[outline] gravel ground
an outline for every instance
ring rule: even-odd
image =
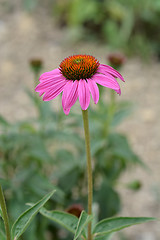
[[[24,92],[26,86],[33,90],[34,83],[33,77],[28,65],[29,60],[36,57],[43,59],[45,64],[44,71],[48,71],[57,67],[61,60],[69,55],[80,53],[85,53],[93,55],[97,57],[99,61],[105,63],[108,52],[106,46],[101,45],[94,43],[72,43],[71,39],[68,32],[57,29],[53,20],[49,15],[45,7],[35,11],[37,12],[28,13],[24,11],[20,0],[10,4],[9,1],[4,1],[0,0],[0,51],[1,55],[0,62],[0,71],[1,75],[0,88],[1,89],[0,100],[1,104],[0,113],[9,120],[14,121],[21,119],[25,119],[29,114],[33,116],[35,113],[28,98]],[[121,183],[116,187],[121,195],[123,208],[120,215],[125,216],[147,216],[160,217],[160,141],[160,106],[159,102],[160,76],[160,64],[153,60],[146,64],[142,63],[139,59],[129,59],[123,68],[122,73],[126,80],[125,84],[121,83],[122,89],[122,96],[117,100],[128,100],[134,103],[136,109],[131,116],[124,122],[120,125],[119,130],[127,135],[135,151],[149,167],[151,171],[147,171],[138,167],[127,171],[121,179]],[[160,224],[155,222],[133,227],[124,231],[130,240],[158,240],[160,237]],[[123,187],[122,184],[134,179],[139,179],[142,183],[142,189],[136,193]]]

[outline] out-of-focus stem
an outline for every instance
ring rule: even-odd
[[[1,185],[0,186],[0,204],[2,212],[2,215],[5,227],[6,234],[7,240],[11,240],[10,233],[9,223],[7,211],[5,200],[3,193],[3,191]]]

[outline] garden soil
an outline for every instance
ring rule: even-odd
[[[21,1],[4,1],[0,0],[0,103],[1,101],[0,114],[10,121],[14,121],[37,115],[24,89],[28,88],[33,91],[35,85],[32,72],[29,67],[29,61],[34,58],[39,58],[43,60],[44,64],[44,71],[49,71],[57,67],[61,61],[67,56],[74,54],[90,54],[96,56],[101,63],[106,63],[106,58],[109,53],[106,45],[93,42],[78,42],[73,34],[65,29],[59,29],[56,22],[44,2],[43,6],[36,8],[31,12],[27,12],[24,8]],[[160,63],[154,59],[150,59],[147,63],[142,62],[139,58],[133,58],[127,60],[121,72],[127,82],[124,83],[120,82],[123,94],[119,97],[117,94],[117,101],[125,100],[133,102],[133,113],[122,123],[121,123],[117,130],[122,133],[127,134],[129,140],[134,150],[142,159],[148,167],[148,170],[138,166],[128,169],[123,175],[117,185],[117,190],[121,196],[122,205],[122,209],[119,216],[143,216],[160,217]],[[160,240],[160,222],[152,222],[129,228],[122,232],[131,240]],[[142,185],[141,189],[137,191],[130,190],[125,187],[126,183],[130,182],[133,180],[139,180]],[[53,100],[52,105],[58,109],[58,100]],[[106,88],[106,95],[110,93]]]

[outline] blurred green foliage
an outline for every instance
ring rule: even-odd
[[[73,204],[78,203],[87,208],[86,169],[86,165],[83,130],[81,115],[72,112],[67,118],[62,111],[56,112],[50,108],[50,104],[43,102],[33,93],[27,92],[35,107],[38,113],[37,118],[11,123],[1,116],[0,121],[1,132],[0,139],[0,155],[1,159],[0,164],[0,181],[5,191],[10,219],[11,218],[13,222],[26,208],[25,202],[34,202],[51,190],[57,189],[53,199],[51,199],[49,205],[51,209],[58,209],[65,210]],[[91,109],[89,113],[91,136],[91,148],[93,160],[94,198],[94,202],[98,202],[98,219],[115,215],[120,209],[120,197],[116,190],[116,184],[120,176],[129,165],[141,162],[137,155],[133,152],[126,137],[112,130],[130,113],[130,104],[125,102],[117,103],[114,109],[114,115],[111,109],[111,105],[101,101],[96,111]],[[37,216],[36,220],[28,231],[23,235],[23,239],[36,239],[45,240],[44,232],[49,231],[56,239],[60,239],[58,227],[52,223],[48,223],[42,216]],[[67,235],[63,238],[61,239],[68,239]],[[112,113],[112,118],[108,116]]]
[[[153,53],[158,57],[160,57],[160,33],[159,29],[160,15],[160,0],[153,0],[111,0],[113,1],[105,0],[57,0],[54,2],[53,13],[55,17],[56,15],[59,26],[67,26],[70,30],[71,38],[82,39],[94,39],[105,42],[113,49],[124,49],[129,54],[139,54],[145,58]]]

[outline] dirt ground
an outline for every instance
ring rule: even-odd
[[[54,20],[46,8],[40,8],[31,13],[26,12],[23,8],[21,1],[16,1],[13,3],[9,4],[9,0],[5,1],[0,0],[0,97],[1,102],[0,113],[9,120],[14,121],[20,119],[24,119],[29,115],[35,115],[30,102],[24,91],[25,86],[33,89],[34,84],[33,77],[28,64],[29,60],[37,57],[43,59],[44,63],[44,71],[48,71],[57,67],[62,60],[69,55],[81,53],[85,53],[93,55],[102,63],[106,63],[106,58],[108,51],[106,46],[95,43],[73,43],[69,33],[65,30],[61,30],[57,28]],[[151,171],[147,171],[139,167],[127,171],[123,176],[117,188],[121,195],[123,207],[120,216],[147,216],[160,217],[160,106],[159,102],[160,98],[159,94],[160,84],[160,64],[154,60],[145,65],[139,58],[128,59],[122,70],[122,73],[126,81],[125,85],[121,82],[122,94],[117,100],[128,100],[134,103],[135,108],[133,114],[119,126],[119,130],[127,135],[135,151],[149,167]],[[133,227],[124,231],[130,240],[160,240],[160,222],[154,222]],[[136,178],[142,182],[142,189],[136,193],[123,187],[123,184]]]

